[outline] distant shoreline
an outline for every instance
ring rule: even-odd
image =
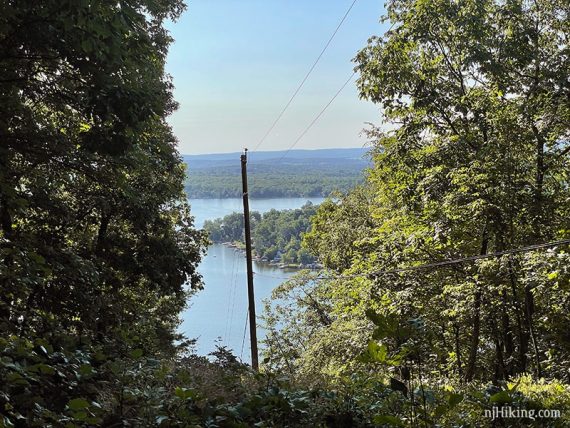
[[[328,199],[326,198],[336,199],[331,196],[314,195],[306,196],[308,195],[300,196],[268,196],[264,197],[264,196],[258,197],[260,196],[250,196],[249,200],[260,200],[283,199],[302,199],[317,198]],[[208,200],[231,199],[242,199],[242,196],[202,196],[198,197],[187,195],[188,200]]]
[[[317,270],[322,269],[322,265],[318,263],[313,263],[308,265],[298,264],[292,264],[278,263],[266,260],[263,260],[263,258],[254,255],[253,259],[255,262],[264,264],[276,268],[287,271],[288,270]],[[246,246],[242,242],[241,245],[231,242],[213,242],[212,245],[221,245],[227,248],[231,248],[243,254],[245,258],[245,248],[241,248]]]

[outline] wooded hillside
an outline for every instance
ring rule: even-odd
[[[373,164],[364,181],[345,195],[319,205],[302,243],[324,266],[323,272],[303,272],[276,288],[260,320],[266,331],[260,372],[255,372],[223,346],[207,357],[192,353],[193,340],[177,334],[178,317],[188,298],[204,286],[197,268],[207,244],[205,233],[195,230],[184,193],[185,169],[166,117],[177,107],[164,68],[170,38],[164,23],[180,16],[185,6],[180,0],[94,1],[2,1],[0,11],[0,427],[397,427],[566,427],[570,425],[570,111],[569,5],[567,0],[389,0],[386,6],[389,31],[373,38],[355,56],[359,96],[377,105],[383,115],[368,133]],[[279,229],[278,215],[266,230],[257,231],[261,241]]]
[[[305,248],[301,247],[302,236],[309,231],[311,226],[311,219],[318,207],[309,202],[300,208],[280,211],[273,209],[265,213],[251,212],[251,225],[254,255],[263,261],[280,263],[288,265],[307,265],[315,262],[315,257]],[[204,224],[204,229],[208,234],[213,243],[231,243],[238,242],[244,245],[244,227],[243,214],[234,212],[222,218],[207,220]]]
[[[319,150],[298,150],[290,152],[283,151],[251,153],[249,157],[249,195],[254,198],[297,197],[329,197],[334,191],[345,192],[362,182],[364,170],[370,165],[365,149],[323,149]],[[187,167],[186,191],[190,198],[238,198],[242,196],[239,153],[229,154],[184,156]]]

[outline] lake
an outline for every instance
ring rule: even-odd
[[[196,349],[199,355],[206,355],[215,349],[216,342],[226,346],[245,362],[250,362],[249,333],[246,329],[247,311],[247,288],[246,261],[243,253],[216,243],[208,248],[208,252],[200,264],[198,270],[203,275],[204,289],[190,299],[189,306],[182,314],[182,323],[179,329],[187,338],[198,338]],[[273,289],[295,273],[254,261],[254,284],[257,316],[261,315],[263,307],[262,300],[269,297]],[[196,227],[201,228],[205,220],[219,218],[236,211],[243,212],[242,199],[198,199],[190,200],[192,214],[195,218]],[[308,201],[319,205],[325,198],[273,198],[271,199],[250,199],[250,210],[263,213],[273,209],[298,209]],[[258,328],[258,339],[263,339],[263,332]],[[244,342],[244,330],[246,333]]]

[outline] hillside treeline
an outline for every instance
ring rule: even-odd
[[[362,182],[363,178],[362,167],[360,163],[349,169],[336,167],[331,165],[316,167],[311,165],[295,166],[272,166],[270,171],[251,171],[248,176],[249,180],[248,188],[250,197],[257,198],[300,197],[327,197],[334,192],[345,192]],[[236,170],[215,168],[207,169],[189,170],[185,188],[189,198],[241,198],[242,192],[240,172]]]
[[[250,221],[252,236],[253,251],[255,256],[269,262],[273,261],[289,265],[294,264],[308,265],[315,262],[315,257],[305,248],[301,247],[302,236],[310,230],[311,220],[318,207],[309,202],[299,209],[283,210],[279,211],[274,209],[262,214],[255,212],[250,212]],[[218,219],[205,221],[204,229],[214,243],[225,243],[244,242],[244,231],[243,214],[233,213]]]

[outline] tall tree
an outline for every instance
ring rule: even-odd
[[[383,37],[374,37],[356,57],[361,96],[380,105],[386,123],[369,131],[374,143],[374,167],[369,175],[367,186],[374,195],[374,203],[359,216],[361,225],[374,219],[374,233],[350,244],[350,259],[336,257],[344,263],[330,265],[350,274],[364,274],[363,278],[342,280],[342,287],[334,291],[333,325],[348,314],[363,318],[367,306],[396,319],[421,318],[425,323],[423,338],[429,344],[431,368],[446,376],[453,374],[468,380],[479,378],[503,379],[527,370],[539,375],[564,373],[555,361],[567,361],[570,349],[564,336],[554,332],[554,321],[568,310],[567,248],[560,248],[553,253],[537,252],[396,275],[365,275],[372,272],[471,256],[482,255],[568,237],[570,189],[568,179],[570,149],[569,10],[566,0],[502,1],[397,0],[389,1],[387,18],[393,24]],[[319,239],[331,237],[346,223],[324,205],[314,222],[312,243],[326,261],[336,252],[326,249]],[[552,306],[553,295],[560,303]]]
[[[171,40],[162,23],[167,19],[176,19],[185,8],[180,0],[100,1],[5,1],[0,4],[0,319],[2,331],[29,337],[59,332],[101,341],[117,339],[116,329],[127,325],[135,337],[138,329],[150,335],[144,345],[158,350],[171,343],[178,312],[184,306],[186,281],[194,288],[201,286],[196,268],[203,248],[204,237],[193,229],[183,191],[184,171],[174,137],[164,118],[177,107],[172,97],[172,85],[164,70],[166,51]]]
[[[495,2],[395,1],[390,4],[389,18],[396,26],[382,39],[373,40],[357,57],[362,96],[380,103],[387,119],[398,125],[394,133],[378,132],[380,147],[375,178],[382,196],[382,209],[387,219],[394,218],[387,210],[395,209],[401,226],[412,225],[413,229],[401,229],[406,240],[413,238],[418,244],[410,246],[414,253],[424,253],[423,261],[491,252],[552,240],[566,233],[568,186],[564,179],[568,165],[570,102],[568,43],[568,3],[548,0],[532,2],[517,1]],[[526,370],[529,341],[533,341],[536,371],[540,372],[540,357],[536,341],[533,290],[529,283],[517,292],[521,279],[510,265],[508,277],[488,279],[496,284],[496,290],[477,278],[473,271],[471,321],[465,376],[469,381],[475,374],[483,324],[489,328],[489,336],[496,347],[496,369],[502,377],[519,370]],[[481,307],[483,301],[494,304],[484,320]],[[385,178],[395,170],[399,182]],[[508,361],[517,361],[518,367],[509,367]]]

